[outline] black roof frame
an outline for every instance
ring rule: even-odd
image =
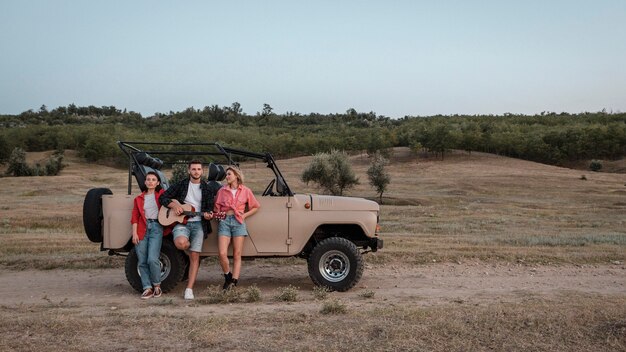
[[[129,159],[128,195],[132,193],[131,192],[133,165],[143,165],[137,161],[136,155],[140,153],[145,153],[151,156],[208,156],[217,161],[239,167],[239,163],[234,160],[233,156],[256,159],[265,162],[267,167],[271,169],[275,176],[275,182],[282,185],[283,195],[293,196],[294,195],[286,182],[273,157],[270,153],[259,153],[233,148],[225,147],[217,143],[171,142],[154,142],[132,141],[116,141],[119,147]],[[180,147],[180,149],[169,150],[149,149],[143,150],[138,146],[163,147]],[[163,164],[170,165],[186,163],[191,160],[179,160],[169,161],[163,161]],[[205,151],[197,150],[202,147],[214,149]]]

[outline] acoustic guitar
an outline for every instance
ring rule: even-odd
[[[186,224],[188,217],[203,216],[203,212],[196,212],[194,207],[189,204],[182,204],[183,212],[181,215],[176,215],[175,211],[165,206],[162,206],[159,211],[158,218],[159,223],[163,226],[168,226],[177,223]],[[222,212],[218,213],[213,213],[213,218],[220,220],[225,218],[225,213]]]

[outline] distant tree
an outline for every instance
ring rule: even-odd
[[[382,198],[383,194],[391,180],[390,176],[386,170],[385,171],[385,167],[388,163],[388,160],[379,153],[376,153],[372,159],[372,163],[370,167],[367,171],[367,175],[369,180],[370,185],[376,189],[376,191],[379,195],[379,201],[382,205]]]
[[[237,116],[241,114],[243,110],[242,111],[241,104],[238,102],[234,102],[231,104],[230,111],[236,116]]]
[[[307,183],[312,182],[317,184],[323,190],[333,195],[343,195],[344,191],[357,185],[359,182],[352,169],[346,154],[337,150],[333,150],[329,153],[319,153],[314,156],[312,161],[305,169],[301,177],[302,181]]]
[[[262,116],[268,116],[272,114],[273,110],[273,108],[268,104],[264,103],[263,106]]]

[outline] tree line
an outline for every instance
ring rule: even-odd
[[[543,113],[535,115],[520,115],[512,114],[496,115],[406,116],[397,120],[371,112],[363,113],[350,108],[344,113],[328,114],[287,112],[283,114],[276,114],[270,105],[264,103],[263,110],[253,115],[245,114],[238,103],[222,107],[214,105],[198,109],[191,107],[178,112],[160,113],[144,118],[138,113],[113,107],[78,107],[73,104],[49,110],[44,105],[37,111],[29,110],[17,115],[0,115],[0,161],[6,161],[15,147],[30,151],[74,149],[89,161],[125,162],[114,141],[121,140],[195,142],[218,142],[228,146],[259,151],[268,151],[279,157],[308,155],[335,150],[376,152],[399,146],[406,146],[442,157],[451,149],[486,152],[557,165],[569,161],[595,159],[615,159],[626,155],[626,113],[588,112],[575,114],[563,113]]]

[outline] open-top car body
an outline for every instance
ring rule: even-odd
[[[224,166],[239,165],[240,161],[253,159],[264,163],[271,172],[265,189],[256,197],[261,205],[257,213],[246,220],[249,235],[245,240],[242,254],[243,258],[278,257],[300,257],[307,260],[309,276],[316,285],[324,286],[332,290],[343,291],[350,289],[360,280],[364,268],[362,254],[382,248],[383,242],[377,235],[379,216],[379,205],[375,202],[361,198],[296,193],[291,190],[270,153],[258,153],[225,147],[215,143],[179,143],[125,142],[121,141],[117,143],[129,160],[128,194],[113,194],[108,188],[94,188],[89,190],[85,198],[83,210],[83,220],[86,233],[91,242],[101,242],[101,250],[113,255],[126,255],[126,275],[129,282],[136,290],[141,291],[141,283],[137,267],[137,258],[131,239],[132,228],[130,220],[133,203],[133,177],[139,187],[136,193],[145,188],[144,181],[147,172],[154,171],[160,176],[162,187],[167,188],[170,182],[160,168],[177,164],[184,164],[193,159],[200,159],[208,171],[206,182],[221,182],[224,177]],[[161,273],[163,290],[167,292],[175,287],[179,281],[183,280],[188,269],[188,256],[174,246],[171,236],[165,236],[161,251]],[[213,219],[212,231],[204,241],[201,256],[217,256],[217,225]]]

